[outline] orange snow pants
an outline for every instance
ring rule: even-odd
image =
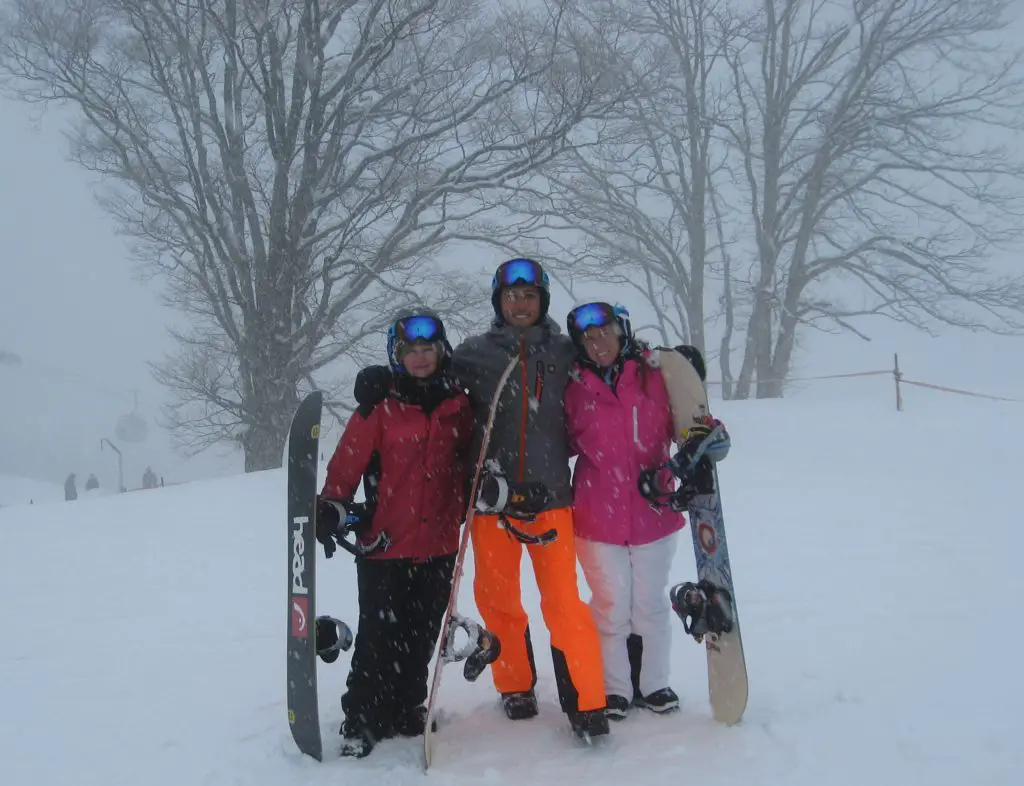
[[[516,528],[529,535],[538,535],[552,529],[557,532],[557,539],[546,545],[526,544],[540,593],[542,614],[549,632],[556,680],[561,708],[565,712],[599,709],[606,705],[599,636],[589,608],[581,599],[578,586],[572,508],[565,507],[540,513],[534,522],[512,521]],[[476,604],[485,627],[497,635],[501,644],[500,657],[491,666],[493,682],[500,694],[533,690],[537,678],[526,613],[521,602],[520,569],[524,545],[505,529],[497,515],[475,515],[471,531],[475,567],[474,590]]]

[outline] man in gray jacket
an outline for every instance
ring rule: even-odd
[[[563,399],[571,368],[577,356],[576,347],[548,315],[549,279],[539,264],[529,259],[512,259],[500,265],[491,284],[495,321],[487,332],[467,339],[454,352],[451,371],[468,393],[476,411],[476,447],[480,445],[496,385],[513,356],[520,359],[498,401],[488,451],[487,480],[508,478],[504,485],[532,484],[547,487],[547,498],[534,515],[518,519],[505,505],[489,508],[474,517],[471,533],[475,564],[474,590],[477,607],[487,628],[499,636],[502,654],[490,668],[496,689],[501,693],[505,712],[513,720],[531,718],[539,712],[535,694],[536,672],[528,619],[521,602],[520,569],[523,546],[529,552],[541,598],[541,610],[549,632],[560,704],[577,734],[595,735],[608,733],[599,639],[589,607],[581,599],[578,588],[572,512],[572,493]]]

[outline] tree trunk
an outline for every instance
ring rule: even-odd
[[[735,325],[735,308],[731,284],[731,269],[727,253],[725,256],[724,275],[723,305],[725,314],[725,328],[721,339],[719,360],[723,400],[729,400],[733,398],[733,382],[730,359],[730,348]]]
[[[707,235],[706,218],[708,194],[710,190],[706,163],[707,155],[706,143],[695,133],[690,140],[689,153],[692,188],[690,202],[687,206],[687,226],[691,260],[690,273],[689,311],[687,315],[691,331],[690,343],[706,355],[705,336],[705,308],[704,304],[707,260]],[[690,125],[696,127],[691,112]],[[691,87],[690,95],[696,95],[696,90]]]
[[[268,373],[266,382],[261,382],[259,390],[253,390],[245,402],[249,420],[245,425],[239,440],[244,452],[245,472],[251,472],[281,468],[283,461],[283,450],[287,439],[292,417],[299,404],[296,384],[284,381],[279,377]],[[281,380],[275,383],[271,380]]]
[[[772,338],[771,319],[771,288],[770,277],[763,277],[755,293],[751,315],[748,321],[743,361],[736,387],[736,399],[750,399],[756,374],[756,390],[759,398],[763,380],[769,376]]]
[[[799,310],[806,279],[798,274],[796,270],[792,270],[789,279],[783,309],[780,317],[773,355],[770,377],[775,381],[765,387],[764,395],[759,394],[759,398],[783,398],[785,380],[789,375],[800,322],[797,315]]]
[[[776,338],[774,356],[771,368],[770,378],[766,380],[763,386],[759,383],[758,398],[783,398],[785,380],[788,375],[795,345],[796,331],[799,323],[789,310],[783,314]]]
[[[244,452],[244,468],[246,473],[280,468],[283,463],[283,452],[290,424],[290,418],[276,418],[272,416],[265,423],[252,426],[241,436],[240,442]]]
[[[246,349],[239,356],[252,362],[243,362],[240,375],[243,382],[243,425],[239,441],[245,453],[245,472],[252,472],[282,467],[283,452],[292,416],[299,403],[297,370],[299,365],[294,362],[294,349],[285,328],[275,329],[276,325],[287,325],[286,316],[276,314],[277,309],[269,308],[256,316],[252,326],[247,326]]]

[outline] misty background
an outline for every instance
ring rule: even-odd
[[[105,489],[117,486],[117,458],[103,440],[114,441],[124,455],[125,486],[137,489],[147,465],[169,484],[244,471],[243,451],[225,442],[190,457],[173,447],[162,410],[174,397],[154,379],[151,367],[177,348],[168,330],[188,328],[189,318],[162,302],[167,281],[157,272],[144,275],[112,218],[95,200],[102,179],[69,160],[68,121],[77,118],[74,108],[25,103],[0,95],[0,473],[59,483],[75,471],[80,489],[88,474],[95,473]],[[798,377],[889,368],[897,351],[903,371],[911,378],[1001,396],[1023,398],[1022,339],[933,325],[935,336],[883,317],[856,317],[851,320],[861,335],[801,330],[789,375]],[[654,309],[620,285],[602,284],[599,275],[575,282],[571,293],[555,282],[550,315],[564,328],[565,314],[575,300],[596,297],[627,305],[637,326],[655,323]],[[440,265],[487,289],[493,269],[511,254],[484,243],[466,241],[431,252]],[[892,384],[883,377],[790,384],[785,396],[856,396],[858,387]],[[348,400],[355,359],[343,358],[328,368],[334,398]],[[990,256],[992,269],[1020,276],[1022,247]],[[384,332],[370,334],[361,362],[386,362]],[[145,423],[145,438],[137,441],[118,438],[127,418]],[[491,311],[485,300],[464,312],[482,331]],[[1006,28],[1009,36],[1024,36],[1023,12]],[[945,394],[913,388],[905,393],[910,408],[917,397]],[[1024,147],[1019,129],[1002,129],[1017,147]],[[529,256],[535,249],[535,231],[521,252]],[[455,341],[465,336],[466,325],[453,328]],[[719,379],[717,364],[709,363],[709,379]],[[429,277],[421,294],[429,304],[431,297]],[[963,411],[969,420],[970,398],[963,398]],[[709,344],[714,350],[715,330],[710,328]],[[1023,0],[1009,6],[1024,12]],[[655,330],[640,334],[656,340]]]

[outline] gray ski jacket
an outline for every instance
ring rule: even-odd
[[[475,411],[475,425],[472,457],[477,457],[496,384],[513,356],[519,356],[519,364],[513,371],[499,400],[487,456],[496,459],[509,478],[521,481],[536,481],[546,484],[551,494],[549,509],[565,507],[572,504],[572,493],[564,400],[570,370],[577,357],[576,347],[554,321],[547,317],[542,323],[523,330],[507,325],[493,325],[488,332],[467,339],[453,352],[452,373],[468,392]]]

